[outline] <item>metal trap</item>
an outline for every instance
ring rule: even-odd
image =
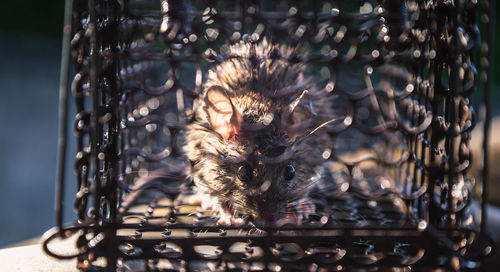
[[[390,270],[401,271],[434,269],[465,270],[478,268],[481,259],[491,253],[492,246],[484,234],[485,192],[474,195],[473,188],[484,188],[484,184],[468,174],[472,159],[470,136],[478,118],[475,109],[478,92],[488,98],[491,54],[491,34],[487,24],[477,20],[492,17],[487,1],[231,1],[68,0],[67,4],[61,85],[61,122],[57,206],[57,228],[45,237],[44,248],[48,254],[60,258],[76,258],[80,270],[133,271],[383,271]],[[184,173],[186,167],[181,150],[185,128],[192,120],[193,99],[202,91],[208,69],[224,61],[229,45],[242,42],[259,44],[265,38],[303,53],[291,55],[286,61],[303,63],[317,88],[333,99],[332,114],[337,117],[327,129],[332,143],[322,153],[329,186],[311,194],[317,210],[299,224],[270,227],[248,224],[242,227],[216,225],[218,215],[186,201],[192,193]],[[78,188],[73,202],[78,221],[64,227],[62,217],[64,184],[71,181],[64,180],[69,91],[77,108],[73,124],[78,150],[73,164]],[[63,255],[50,249],[50,242],[70,236],[74,239],[75,254]],[[132,202],[129,197],[147,180],[153,180]],[[481,198],[482,209],[473,209],[473,198]],[[481,38],[479,28],[485,31]]]

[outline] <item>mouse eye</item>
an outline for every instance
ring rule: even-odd
[[[285,167],[284,172],[284,176],[285,180],[291,180],[295,175],[295,168],[290,164],[289,164]]]
[[[250,182],[253,177],[253,175],[252,170],[248,164],[243,164],[238,168],[237,175],[238,179],[243,182]]]

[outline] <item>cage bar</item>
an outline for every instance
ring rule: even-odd
[[[45,236],[44,249],[49,255],[61,258],[76,258],[80,270],[133,271],[335,271],[354,269],[415,269],[444,268],[454,270],[476,269],[492,245],[485,242],[486,202],[487,136],[483,146],[484,159],[481,221],[477,222],[472,208],[474,179],[468,172],[473,157],[469,142],[477,118],[473,94],[479,89],[485,94],[485,136],[489,126],[491,64],[480,68],[486,72],[486,82],[481,84],[477,68],[479,59],[492,60],[492,25],[487,23],[486,40],[481,40],[477,18],[486,14],[492,19],[492,1],[348,1],[229,1],[67,0],[60,94],[60,118],[56,228]],[[224,227],[216,224],[217,216],[186,201],[192,192],[186,173],[187,166],[182,156],[183,133],[193,117],[193,101],[202,91],[207,71],[231,56],[225,55],[230,45],[242,42],[260,43],[265,39],[297,49],[286,61],[304,63],[307,76],[314,79],[317,88],[334,100],[333,115],[338,118],[326,128],[331,139],[331,147],[323,153],[329,186],[312,194],[317,210],[302,225],[275,227],[253,225]],[[74,128],[77,144],[74,166],[77,186],[74,202],[77,221],[67,226],[62,225],[64,184],[71,181],[64,180],[67,108],[67,94],[70,89],[76,106]],[[49,244],[59,237],[75,237],[77,253],[65,256],[51,250]],[[487,44],[488,52],[479,50],[481,44]]]

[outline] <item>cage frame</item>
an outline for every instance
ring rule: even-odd
[[[47,234],[43,244],[45,252],[57,258],[79,258],[79,265],[89,258],[89,253],[94,254],[92,258],[105,257],[108,261],[106,271],[116,271],[117,258],[140,259],[144,256],[126,256],[116,248],[119,243],[162,243],[163,239],[152,240],[138,239],[117,239],[117,229],[136,228],[136,224],[129,226],[121,224],[118,217],[119,197],[114,193],[108,193],[109,221],[103,223],[98,215],[86,222],[77,222],[69,226],[65,226],[63,217],[64,203],[64,179],[66,168],[69,90],[71,89],[76,97],[84,95],[70,82],[71,68],[71,47],[77,33],[73,27],[79,20],[77,11],[82,1],[74,0],[66,0],[65,22],[61,66],[59,121],[60,125],[59,134],[56,197],[56,227]],[[102,1],[88,0],[89,24],[84,34],[89,36],[89,71],[88,76],[92,105],[92,110],[88,116],[77,116],[77,120],[88,118],[91,145],[89,154],[77,154],[77,160],[88,160],[95,169],[100,169],[102,137],[103,132],[99,126],[102,111],[98,89],[98,29],[96,3]],[[411,240],[420,241],[431,238],[438,240],[441,245],[424,242],[426,250],[445,249],[451,257],[442,265],[452,266],[460,259],[475,259],[480,257],[462,256],[451,238],[453,234],[464,230],[435,228],[432,224],[426,225],[419,229],[412,227],[385,230],[377,227],[371,234],[366,234],[367,228],[330,229],[338,234],[327,237],[333,242],[343,241],[346,245],[360,237],[366,239],[381,239],[399,231],[404,234]],[[491,112],[490,98],[492,71],[491,62],[494,51],[486,49],[483,57],[490,61],[481,67],[486,72],[486,81],[484,85],[484,103],[486,110],[484,127],[482,183],[481,220],[479,231],[465,230],[478,235],[477,243],[482,243],[486,240],[491,244],[486,235],[487,217],[486,213],[487,195],[487,170],[489,166],[488,153],[488,133],[490,128]],[[48,243],[57,237],[66,237],[66,234],[79,230],[91,231],[96,235],[88,241],[82,237],[76,244],[82,252],[71,256],[61,256],[48,249]],[[117,135],[121,125],[117,114],[111,114],[108,127],[112,145],[106,147],[105,157],[109,159],[111,174],[109,179],[112,185],[105,185],[117,188],[118,168],[118,142]],[[120,18],[118,1],[107,1],[115,10],[106,15],[112,19],[109,27],[111,32],[116,31]],[[100,175],[95,175],[91,192],[101,196],[103,190],[109,190],[101,187]],[[348,267],[352,265],[361,267],[373,265],[357,263],[347,258],[335,263],[334,269],[339,265]],[[492,48],[493,26],[486,23],[486,40],[487,48]],[[112,108],[117,109],[120,98],[115,86],[111,86]],[[450,82],[452,93],[458,83],[458,70],[455,63]],[[213,238],[226,243],[246,241],[246,237]],[[198,240],[189,237],[178,239],[187,245],[206,242],[206,238]],[[172,9],[162,15],[178,19],[182,10]],[[479,2],[490,7],[487,11],[488,18],[493,18],[493,0]],[[306,235],[294,238],[303,241],[326,238],[323,236]],[[183,247],[184,257],[193,260],[201,257]],[[150,258],[165,258],[151,248],[145,253]],[[109,71],[119,71],[117,62],[110,58]],[[107,76],[112,77],[111,84],[118,83],[117,73],[110,72]],[[396,265],[390,261],[377,261],[377,266],[385,266]],[[93,207],[102,207],[100,198],[94,197]],[[259,244],[266,244],[266,238],[252,237]],[[83,101],[77,102],[77,112],[83,112]],[[118,37],[112,35],[110,43],[116,45]],[[451,177],[456,173],[450,168],[447,174]],[[265,264],[274,262],[272,258],[264,260]],[[226,261],[237,261],[236,257],[229,257]],[[312,260],[305,258],[300,262],[309,263]],[[395,266],[403,267],[407,265],[402,263]],[[79,149],[83,150],[83,145],[79,142]],[[454,269],[466,268],[455,265]],[[456,25],[454,31],[457,36],[458,30]],[[286,238],[277,236],[277,241]],[[392,1],[379,1],[386,4]],[[455,40],[457,48],[459,40]],[[298,230],[292,227],[288,230]],[[462,5],[466,1],[459,1]],[[455,123],[452,116],[451,123]],[[88,268],[80,266],[83,270]],[[453,154],[449,155],[453,160]]]

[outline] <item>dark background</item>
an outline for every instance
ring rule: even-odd
[[[56,161],[58,95],[61,43],[64,4],[63,0],[55,1],[26,0],[22,1],[3,1],[0,10],[0,248],[29,238],[38,236],[55,224],[54,205],[54,192]],[[66,221],[70,221],[73,217],[71,205],[75,189],[68,186],[66,194],[67,203],[65,217]],[[500,69],[495,70],[495,88],[492,102],[494,111],[498,113],[498,104],[500,77]],[[74,156],[74,145],[70,138],[69,163],[67,177],[68,185],[72,184],[71,162]],[[500,38],[498,34],[500,27],[496,27],[496,41]],[[499,63],[500,53],[495,56],[495,63]],[[499,5],[497,5],[497,14],[500,14]]]
[[[26,239],[38,236],[55,224],[54,208],[54,192],[55,185],[58,106],[58,93],[64,1],[3,1],[0,10],[0,248]],[[71,211],[67,212],[67,217],[70,221]],[[75,193],[68,192],[68,198]]]

